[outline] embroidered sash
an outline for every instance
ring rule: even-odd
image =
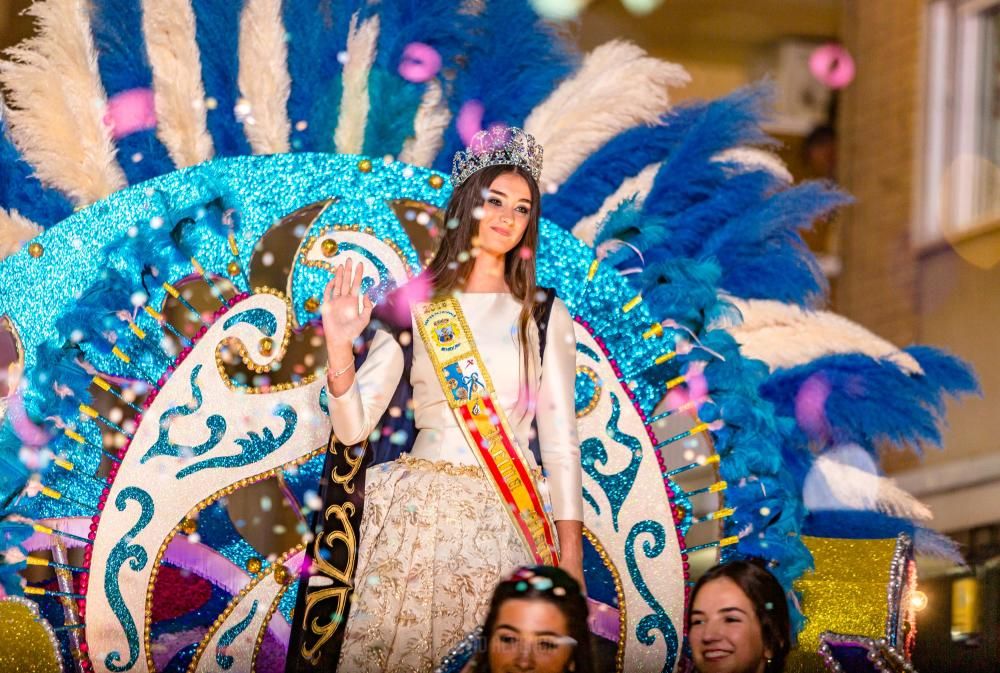
[[[436,372],[446,398],[467,441],[494,487],[536,564],[558,565],[552,522],[544,510],[541,494],[515,438],[501,405],[495,401],[493,386],[457,299],[450,297],[442,300],[418,305],[414,310],[418,330]]]

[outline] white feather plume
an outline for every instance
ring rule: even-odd
[[[291,124],[287,112],[287,103],[291,88],[291,80],[287,66],[287,47],[286,32],[282,21],[281,0],[246,0],[240,25],[238,84],[247,108],[243,117],[244,129],[254,154],[266,154],[287,153],[290,149]]]
[[[532,111],[525,122],[525,130],[534,135],[544,148],[543,182],[548,185],[558,185],[568,178],[585,159],[618,133],[638,125],[659,123],[661,116],[669,110],[668,88],[686,84],[690,79],[685,70],[677,65],[650,57],[639,47],[625,41],[612,41],[599,46],[587,55],[578,71],[558,86],[549,97]]]
[[[143,0],[143,28],[146,40],[147,53],[152,71],[157,121],[157,136],[167,149],[175,165],[179,168],[198,164],[214,157],[214,146],[207,127],[206,95],[201,78],[201,61],[196,39],[195,17],[189,0]]]
[[[399,160],[413,165],[430,166],[442,145],[444,135],[452,116],[448,107],[443,101],[442,88],[437,80],[431,80],[428,84],[414,119],[414,135],[406,140],[399,156]]]
[[[765,362],[772,370],[797,366],[827,355],[846,353],[861,353],[877,359],[890,361],[908,374],[923,374],[922,369],[916,359],[884,339],[842,316],[826,311],[807,310],[795,305],[773,300],[747,300],[728,297],[729,301],[739,310],[743,319],[741,324],[720,324],[716,327],[725,327],[739,344],[744,355]]]
[[[712,157],[712,161],[732,163],[751,169],[763,169],[772,173],[786,184],[791,184],[794,180],[785,163],[774,153],[759,148],[749,147],[735,147],[719,153]]]
[[[0,63],[0,78],[7,91],[10,107],[8,111],[11,138],[24,157],[35,169],[37,177],[44,183],[63,191],[78,205],[87,205],[123,188],[127,183],[124,173],[116,161],[116,150],[108,127],[103,120],[107,104],[107,97],[100,80],[95,49],[91,37],[87,0],[61,0],[57,2],[37,2],[25,11],[37,19],[37,34],[6,53],[11,59]]]
[[[842,447],[832,450],[832,455],[825,454],[818,457],[807,475],[803,485],[803,501],[809,510],[845,510],[876,511],[892,516],[915,521],[926,521],[933,518],[930,509],[910,494],[898,487],[892,479],[878,475],[874,470],[874,463],[869,470],[839,460]],[[863,452],[858,446],[856,451]]]
[[[347,62],[344,66],[342,78],[343,86],[339,117],[334,139],[337,153],[358,154],[362,151],[366,124],[370,106],[368,83],[369,74],[374,60],[379,31],[379,16],[374,16],[368,19],[359,27],[357,23],[357,13],[351,21],[347,45]]]
[[[591,246],[599,227],[607,215],[614,210],[625,200],[632,197],[636,197],[636,204],[641,206],[653,185],[656,175],[662,164],[654,163],[643,168],[637,175],[625,179],[614,193],[608,196],[596,212],[579,220],[573,230],[573,234]]]
[[[0,261],[20,250],[25,242],[33,238],[42,232],[42,227],[20,215],[17,210],[6,211],[0,207]]]

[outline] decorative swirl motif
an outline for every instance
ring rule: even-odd
[[[117,673],[129,670],[134,666],[139,654],[139,639],[136,625],[124,602],[120,589],[118,575],[122,566],[128,559],[131,570],[137,572],[143,570],[148,559],[146,550],[140,545],[130,545],[131,540],[151,522],[154,512],[154,500],[148,493],[138,487],[130,486],[122,490],[116,498],[115,505],[120,512],[124,512],[128,500],[133,500],[139,503],[141,511],[138,521],[115,546],[111,551],[108,558],[104,584],[104,589],[108,602],[115,614],[125,634],[129,649],[129,660],[123,664],[119,664],[123,656],[117,651],[110,652],[105,659],[105,667]]]
[[[395,287],[392,273],[378,255],[364,247],[349,241],[341,240],[337,242],[338,253],[352,252],[364,257],[366,261],[370,263],[383,283],[389,285],[383,290],[390,291]],[[299,262],[308,267],[317,268],[334,271],[334,265],[321,260],[308,259],[308,254],[317,240],[308,241],[303,247]],[[362,287],[363,292],[369,290],[375,281],[369,281],[368,287]]]
[[[334,635],[344,622],[352,585],[357,553],[357,540],[354,526],[349,519],[356,513],[353,503],[348,502],[343,505],[331,505],[324,513],[324,529],[331,531],[316,537],[312,560],[315,565],[313,572],[336,581],[339,585],[310,591],[305,596],[305,605],[302,620],[311,634],[320,637],[314,642],[302,642],[299,655],[314,665],[319,664],[323,647]],[[331,550],[336,542],[343,545],[342,567],[336,567],[327,560],[335,557]],[[316,609],[317,614],[309,618],[319,603],[323,603],[322,611]]]
[[[577,341],[576,348],[578,352],[585,355],[595,362],[601,362],[605,359],[593,349],[581,341]]]
[[[578,365],[576,369],[575,388],[575,405],[576,415],[578,419],[589,415],[597,406],[601,398],[603,390],[600,379],[596,372],[588,366]]]
[[[172,443],[169,439],[169,434],[173,419],[177,417],[186,417],[198,411],[203,403],[202,392],[196,381],[202,368],[200,364],[193,368],[189,379],[195,405],[188,404],[175,406],[164,412],[160,419],[159,426],[159,433],[156,441],[140,459],[140,464],[144,464],[149,460],[158,456],[170,456],[175,457],[192,455],[199,456],[209,451],[219,444],[227,430],[227,424],[224,417],[216,414],[209,417],[206,421],[206,425],[211,431],[210,437],[206,442],[194,447],[183,446]]]
[[[320,408],[325,414],[329,415],[329,396],[326,387],[323,387],[320,391],[318,403]]]
[[[622,507],[630,492],[643,457],[641,442],[635,437],[621,431],[618,427],[620,415],[620,406],[617,396],[610,392],[612,411],[606,427],[607,432],[612,439],[631,449],[631,458],[628,466],[619,473],[612,475],[604,474],[597,469],[598,463],[603,466],[607,464],[608,454],[602,442],[596,438],[588,438],[581,443],[581,450],[584,457],[582,463],[587,474],[599,484],[604,491],[611,506],[612,521],[615,531],[618,531],[618,516]]]
[[[582,496],[585,501],[591,506],[596,514],[600,516],[601,512],[600,508],[596,500],[589,492],[586,488],[582,488]]]
[[[216,661],[221,668],[228,671],[233,665],[235,660],[231,655],[225,653],[226,650],[235,640],[249,625],[253,620],[257,610],[259,600],[254,600],[248,613],[241,621],[235,624],[224,632],[219,639],[216,650]]]
[[[640,643],[648,646],[656,642],[652,630],[659,630],[663,635],[667,648],[667,655],[661,673],[673,670],[678,652],[678,637],[675,627],[664,609],[651,592],[641,574],[636,561],[634,547],[637,537],[645,532],[653,537],[652,545],[648,540],[643,543],[643,551],[646,558],[655,558],[664,551],[666,544],[666,535],[663,525],[654,520],[646,520],[638,523],[629,531],[625,546],[625,557],[629,573],[638,593],[654,613],[645,616],[636,624],[635,634]]]
[[[237,324],[246,323],[255,327],[268,337],[272,337],[276,334],[278,326],[276,317],[269,311],[262,308],[252,308],[231,316],[224,321],[223,325],[224,329],[228,330]]]
[[[294,408],[286,404],[280,404],[273,415],[284,420],[285,425],[280,435],[276,438],[270,428],[264,428],[262,433],[248,432],[247,438],[234,440],[242,449],[239,454],[212,457],[187,466],[177,472],[176,479],[182,479],[201,470],[219,467],[226,468],[242,467],[261,460],[283,446],[293,435],[297,426],[297,420],[298,416]]]

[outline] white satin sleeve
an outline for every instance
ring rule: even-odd
[[[394,338],[385,330],[377,330],[372,340],[367,357],[356,372],[354,381],[349,389],[338,398],[329,393],[329,414],[333,432],[338,441],[347,445],[357,444],[369,436],[384,413],[396,390],[403,372],[404,360],[402,349]]]
[[[536,412],[536,421],[541,457],[552,502],[554,520],[583,521],[582,472],[575,409],[576,343],[572,318],[563,302],[556,297],[549,319]]]

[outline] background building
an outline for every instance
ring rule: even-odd
[[[944,435],[943,450],[928,447],[921,456],[897,452],[884,456],[883,465],[899,484],[929,505],[935,513],[934,527],[959,541],[971,568],[961,571],[923,559],[920,580],[929,600],[921,615],[915,664],[922,673],[996,671],[1000,656],[1000,272],[1000,0],[664,0],[653,12],[639,17],[628,12],[620,0],[593,0],[569,29],[586,49],[618,35],[631,39],[655,55],[683,65],[693,77],[689,87],[674,92],[674,101],[719,97],[768,75],[776,87],[776,114],[769,130],[783,142],[782,156],[796,177],[833,177],[856,199],[831,222],[819,223],[808,241],[826,259],[833,287],[832,308],[901,346],[917,341],[946,348],[972,363],[980,379],[984,395],[947,410],[951,425]],[[853,81],[836,94],[809,75],[808,58],[816,47],[831,40],[843,44],[857,65]],[[9,46],[30,35],[31,21],[20,15],[29,0],[0,1],[0,46]],[[804,142],[811,132],[824,125],[833,128],[809,143]]]

